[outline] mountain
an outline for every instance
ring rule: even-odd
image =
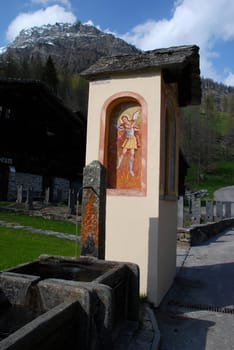
[[[71,73],[78,73],[87,68],[102,56],[109,56],[119,54],[140,52],[135,47],[118,38],[111,34],[105,33],[90,25],[85,25],[80,22],[73,24],[65,24],[57,23],[54,25],[46,25],[23,30],[20,33],[12,43],[10,43],[0,56],[0,62],[6,60],[8,56],[20,63],[26,62],[29,64],[40,60],[44,63],[50,55],[56,65],[57,70],[65,70]]]
[[[141,52],[134,46],[129,44],[123,40],[111,34],[102,32],[93,26],[82,24],[79,20],[74,24],[69,24],[57,23],[54,25],[45,25],[22,30],[15,40],[6,47],[0,51],[0,63],[6,61],[9,56],[18,63],[22,64],[26,62],[29,64],[39,61],[45,62],[50,55],[56,65],[57,71],[64,70],[72,74],[78,73],[87,68],[102,56],[110,56],[118,54],[125,54]],[[202,78],[202,91],[205,95],[212,92],[215,96],[215,100],[220,101],[220,96],[234,93],[234,88],[223,85],[215,82],[210,79]]]
[[[229,112],[233,113],[234,111],[233,105],[234,95],[234,87],[223,85],[225,84],[219,83],[218,83],[210,79],[203,79],[205,78],[201,79],[201,85],[203,100],[209,97],[213,105],[213,109],[217,111]]]
[[[8,45],[5,49],[0,51],[0,75],[8,76],[15,77],[41,79],[41,74],[33,75],[27,67],[32,66],[40,72],[40,65],[43,66],[48,59],[51,57],[60,78],[60,85],[57,92],[67,105],[75,109],[81,108],[81,105],[77,106],[77,95],[84,87],[78,88],[74,90],[74,80],[69,82],[65,87],[66,73],[71,76],[79,73],[84,70],[97,61],[100,57],[121,54],[125,54],[138,53],[139,51],[136,47],[111,34],[102,32],[95,27],[90,25],[85,25],[79,21],[74,24],[65,24],[57,23],[54,25],[48,25],[22,30],[13,42]],[[217,83],[209,79],[201,78],[202,98],[208,96],[216,111],[223,111],[234,112],[234,88]],[[16,62],[21,68],[20,73],[17,73]],[[82,96],[79,100],[85,100]]]

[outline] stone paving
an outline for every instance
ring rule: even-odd
[[[200,245],[185,248],[187,247],[177,249],[177,261],[178,267],[176,279],[172,287],[164,299],[160,306],[156,311],[157,320],[160,331],[160,350],[234,350],[234,296],[233,292],[234,288],[234,281],[233,277],[234,265],[234,227],[225,230]]]
[[[115,344],[114,345],[113,350],[157,350],[159,347],[160,335],[155,315],[152,309],[149,304],[145,303],[141,305],[140,310],[139,325],[135,322],[129,322],[123,325],[122,329]]]
[[[16,229],[23,229],[30,232],[42,234],[47,235],[52,235],[57,237],[74,241],[79,241],[80,237],[76,235],[59,232],[50,230],[45,230],[32,227],[28,226],[24,226],[16,223],[12,223],[1,220],[0,221],[0,226],[8,227]]]

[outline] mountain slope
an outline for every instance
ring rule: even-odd
[[[50,55],[55,63],[57,69],[66,70],[70,73],[78,73],[88,67],[101,57],[127,53],[134,53],[139,51],[135,47],[118,38],[113,35],[102,32],[95,27],[78,22],[72,25],[70,24],[64,24],[46,25],[29,29],[23,30],[12,43],[8,45],[5,51],[0,55],[0,61],[6,60],[9,55],[19,63],[26,62],[30,64],[39,59],[44,63]]]

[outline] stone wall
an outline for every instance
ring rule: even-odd
[[[26,192],[28,188],[28,187],[32,187],[37,193],[42,192],[42,176],[25,173],[15,172],[17,173],[9,173],[8,190],[8,199],[9,201],[16,200],[17,196],[17,190],[18,186],[22,185],[23,187],[23,199],[27,198],[26,197]]]
[[[68,201],[69,193],[70,183],[67,179],[59,178],[54,178],[53,183],[53,188],[52,197],[54,201]]]
[[[32,187],[33,189],[35,199],[42,199],[45,194],[43,187],[43,178],[41,175],[37,175],[26,173],[14,172],[16,173],[9,173],[8,190],[8,194],[7,199],[10,201],[15,201],[17,198],[17,188],[22,185],[23,189],[23,201],[27,200],[26,199],[26,195],[28,187]],[[67,179],[59,178],[53,178],[52,201],[68,201],[70,183]]]
[[[189,227],[190,225],[194,225],[207,223],[218,222],[223,219],[234,217],[234,202],[228,201],[203,200],[199,198],[192,197],[188,199],[189,198],[180,197],[178,201],[178,216],[177,224],[178,228]]]
[[[208,239],[220,233],[227,228],[234,227],[234,218],[227,218],[229,219],[224,219],[217,222],[214,222],[201,225],[191,226],[186,228],[182,228],[178,229],[177,236],[177,240],[178,242],[190,244],[194,246],[206,241]]]

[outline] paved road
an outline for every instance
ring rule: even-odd
[[[160,350],[234,350],[234,228],[231,228],[201,245],[186,249],[178,249],[177,253],[178,261],[178,273],[174,284],[160,306],[156,311],[156,315],[161,335],[161,341]]]
[[[229,186],[220,189],[214,192],[214,199],[217,201],[230,201],[234,202],[234,186]]]

